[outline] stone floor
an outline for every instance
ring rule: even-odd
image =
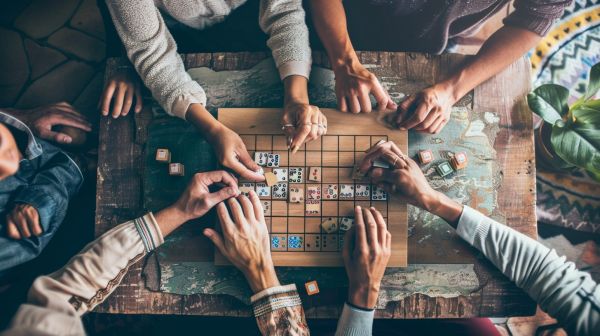
[[[102,90],[105,59],[105,34],[101,16],[94,0],[19,0],[0,2],[0,107],[30,108],[35,106],[62,101],[71,103],[94,123],[98,121],[97,103]],[[170,325],[176,326],[185,325],[205,326],[210,329],[210,325],[228,323],[222,319],[193,318],[175,317],[134,317],[106,315],[98,316],[91,315],[87,322],[91,334],[158,334],[158,330],[167,331]],[[546,238],[545,243],[568,255],[581,266],[591,267],[598,271],[600,263],[600,249],[593,243],[583,244],[589,237],[580,238],[575,234],[560,236],[563,232],[544,232],[545,228],[540,225],[540,237]],[[503,335],[533,335],[538,326],[551,324],[555,322],[539,310],[537,316],[522,318],[502,318],[494,319]],[[501,12],[474,37],[457,47],[458,52],[469,54],[476,52],[478,45],[501,25],[502,18],[510,12],[508,7],[505,12]],[[75,207],[88,210],[81,214],[70,214],[78,225],[84,220],[91,223],[86,234],[91,237],[93,217],[94,185],[93,180],[84,190],[84,205]],[[53,259],[51,263],[40,261],[40,269],[56,267],[65,261]],[[330,330],[335,327],[335,321],[331,321],[330,326],[326,327],[325,322],[311,321],[313,327],[323,324],[319,330]],[[54,244],[64,251],[65,242],[71,242],[73,231],[69,231],[69,236]],[[252,329],[254,322],[250,319],[242,322],[247,328]],[[24,294],[15,294],[14,299],[17,303],[24,299]],[[550,329],[545,335],[560,335],[564,333]],[[71,254],[81,247],[69,244]]]

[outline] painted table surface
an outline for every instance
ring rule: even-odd
[[[457,150],[468,152],[470,162],[468,168],[445,178],[436,175],[432,164],[422,167],[433,187],[533,238],[536,234],[535,201],[535,169],[531,115],[524,99],[530,88],[530,64],[526,58],[521,58],[497,76],[477,87],[453,108],[450,123],[436,136],[409,132],[409,156],[414,157],[419,149],[431,148],[438,161]],[[518,316],[535,314],[535,304],[474,250],[463,243],[450,227],[440,219],[414,207],[409,207],[408,268],[389,268],[384,279],[376,316],[380,318],[455,318],[481,316]],[[201,230],[198,226],[207,225],[208,221],[187,224],[170,236],[161,248],[145,260],[133,265],[121,284],[105,302],[95,309],[100,312],[118,313],[250,316],[252,312],[247,304],[248,289],[239,273],[230,267],[215,267],[211,261],[198,258],[197,243]],[[148,99],[142,112],[137,116],[117,119],[106,118],[101,122],[97,189],[96,234],[100,235],[120,223],[165,205],[168,200],[149,197],[144,169],[146,157],[145,149],[160,123],[173,123],[188,136],[194,132],[189,125],[165,117],[153,101]],[[265,53],[218,53],[181,55],[191,76],[203,85],[208,95],[208,109],[214,113],[219,107],[280,107],[282,103],[282,87],[272,60]],[[445,77],[467,57],[459,55],[434,56],[410,53],[363,52],[359,55],[363,63],[378,76],[393,98],[398,100]],[[342,268],[282,268],[277,270],[282,282],[302,283],[316,277],[322,293],[309,297],[300,291],[308,318],[336,318],[340,314],[345,295],[345,274]],[[333,75],[323,54],[316,52],[309,86],[311,103],[323,107],[335,107]],[[112,59],[107,62],[107,77],[123,64],[123,60]],[[210,162],[198,159],[198,168],[210,169]],[[195,145],[201,150],[207,146],[201,138]]]

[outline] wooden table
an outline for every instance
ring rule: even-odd
[[[493,107],[499,116],[498,128],[493,145],[496,152],[498,193],[494,213],[505,218],[507,225],[531,237],[536,237],[535,198],[535,167],[531,113],[524,99],[530,88],[530,64],[526,58],[521,58],[503,72],[476,88],[466,103],[475,110]],[[105,118],[101,121],[97,188],[96,235],[98,236],[120,223],[144,213],[142,197],[143,146],[145,141],[144,123],[138,121],[153,117],[146,106],[137,122],[130,116],[118,119]],[[469,294],[451,297],[433,296],[415,293],[398,301],[389,303],[386,308],[377,310],[376,316],[380,318],[457,318],[481,316],[511,316],[534,315],[535,304],[484,259],[475,257],[473,250],[465,249],[473,255],[472,262],[479,286]],[[145,287],[141,272],[144,260],[131,267],[121,284],[107,300],[96,308],[97,312],[143,314],[180,314],[226,316],[251,316],[250,309],[234,298],[224,295],[180,295],[149,291]],[[448,75],[466,57],[459,55],[434,56],[410,53],[364,52],[358,54],[364,64],[383,66],[398,74],[405,83],[417,82],[431,84]],[[216,71],[248,69],[269,56],[263,53],[182,54],[186,67],[207,67]],[[325,296],[318,299],[303,297],[307,318],[335,318],[339,315],[345,289],[340,289],[338,295]],[[452,258],[440,260],[431,250],[417,250],[419,235],[413,235],[409,240],[409,264],[452,263]],[[107,62],[107,77],[124,61],[112,59]],[[328,67],[328,63],[323,54],[315,52],[313,64]],[[422,223],[416,223],[419,230],[424,231]]]

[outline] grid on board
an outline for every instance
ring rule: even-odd
[[[322,194],[325,187],[330,184],[343,185],[366,185],[373,191],[374,186],[365,181],[353,181],[352,176],[352,171],[356,163],[360,162],[369,148],[380,140],[387,140],[387,135],[328,135],[304,145],[295,154],[290,155],[287,146],[287,138],[283,135],[259,135],[242,134],[241,137],[253,158],[254,152],[276,153],[280,155],[280,161],[279,168],[303,168],[306,174],[311,167],[322,167],[322,177],[320,182],[308,181],[304,175],[302,183],[289,183],[290,186],[299,185],[306,191],[308,186],[320,185]],[[305,214],[305,203],[288,203],[287,199],[274,199],[272,192],[266,197],[260,197],[266,209],[265,214],[265,220],[271,236],[271,250],[276,251],[300,251],[309,252],[340,251],[343,245],[344,230],[332,234],[325,232],[321,226],[322,221],[327,218],[335,218],[339,220],[348,217],[353,217],[353,210],[355,206],[368,207],[372,206],[379,210],[387,221],[388,201],[373,200],[369,197],[354,197],[350,199],[321,200],[321,212],[317,215]],[[263,167],[266,172],[272,168]],[[243,180],[239,183],[248,183]]]

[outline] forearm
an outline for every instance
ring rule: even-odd
[[[508,26],[504,26],[495,33],[484,43],[479,52],[468,61],[453,74],[448,78],[435,85],[451,90],[454,101],[457,101],[477,86],[500,72],[536,45],[541,37],[533,32],[520,28]]]
[[[186,116],[186,120],[196,127],[199,131],[205,135],[205,137],[209,138],[217,134],[220,129],[225,126],[221,123],[201,104],[191,104],[188,109]]]
[[[307,85],[308,81],[305,77],[297,75],[292,75],[294,76],[289,76],[284,79],[284,105],[294,103],[305,104],[309,104],[309,101]]]
[[[305,318],[300,298],[297,292],[295,285],[269,287],[252,296],[251,300],[257,324],[262,335],[309,335],[309,330]]]
[[[358,61],[356,53],[353,47],[347,30],[346,17],[342,1],[340,0],[310,0],[310,8],[313,21],[315,27],[318,35],[326,50],[331,64],[334,69],[338,66]]]

